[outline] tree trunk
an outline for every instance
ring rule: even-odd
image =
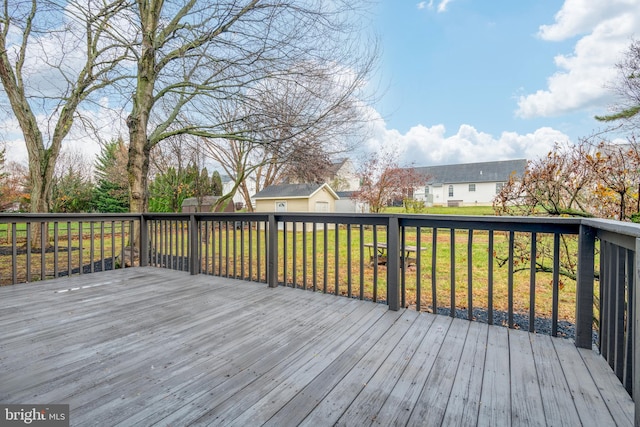
[[[60,142],[54,140],[50,149],[44,149],[42,141],[38,142],[31,142],[30,145],[34,147],[39,146],[39,149],[34,149],[29,151],[29,175],[31,187],[30,198],[30,212],[35,213],[46,213],[50,212],[54,169],[59,152]],[[31,245],[32,249],[46,248],[49,244],[49,231],[47,226],[44,227],[44,235],[42,235],[39,223],[33,222],[31,226]]]
[[[130,193],[130,211],[133,213],[143,213],[148,211],[148,205],[149,201],[148,188],[149,155],[150,149],[149,144],[146,143],[146,132],[139,132],[135,126],[130,126],[130,138],[129,157],[127,167]],[[136,248],[140,248],[140,226],[139,222],[134,222],[133,234],[129,239],[128,245]],[[140,251],[140,256],[143,256],[144,252]]]
[[[253,212],[254,210],[252,205],[251,196],[249,192],[248,188],[244,180],[240,187],[243,197],[245,201],[245,205],[248,212]]]

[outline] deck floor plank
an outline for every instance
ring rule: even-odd
[[[509,334],[510,374],[511,388],[511,411],[512,425],[545,426],[544,410],[530,339],[530,333],[517,330],[511,330]]]
[[[574,401],[571,397],[565,377],[560,365],[557,362],[557,356],[550,336],[535,334],[531,334],[530,337],[538,381],[540,388],[545,417],[548,424],[571,427],[580,424],[580,419],[576,409]]]
[[[634,403],[630,396],[622,391],[624,388],[621,382],[615,377],[610,375],[611,371],[607,365],[602,363],[602,358],[595,352],[591,350],[579,348],[577,349],[597,387],[603,400],[608,408],[613,418],[618,425],[633,424]]]
[[[494,327],[489,327],[485,358],[481,396],[481,403],[478,418],[478,426],[511,426],[511,389],[509,365],[509,332],[506,328]]]
[[[356,398],[338,421],[337,424],[343,426],[369,426],[377,417],[377,413],[387,399],[386,395],[379,392],[379,390],[392,384],[395,386],[422,342],[434,320],[433,316],[419,316],[412,328],[402,339],[380,368],[376,371]],[[278,419],[274,417],[270,421],[270,423]]]
[[[431,324],[428,331],[414,355],[393,388],[386,393],[387,397],[384,403],[378,412],[372,419],[374,424],[383,426],[394,425],[405,425],[425,384],[450,327],[452,319],[446,316],[436,316]],[[428,387],[434,384],[427,384]]]
[[[302,426],[313,426],[323,423],[335,424],[356,398],[369,383],[374,373],[380,369],[384,362],[394,350],[398,347],[401,340],[414,325],[416,319],[420,317],[417,312],[409,311],[404,311],[402,315],[363,357],[347,369],[342,379],[330,389],[331,390],[302,422],[304,412],[300,410],[300,403],[293,399],[284,408],[291,408],[289,414],[285,414],[278,418],[273,417],[267,425],[277,426],[288,420],[298,421],[295,417],[299,417]],[[310,382],[309,387],[315,391],[315,384]]]
[[[559,341],[554,340],[553,344],[555,348],[570,391],[580,417],[582,425],[592,425],[597,426],[612,425],[616,425],[598,389],[585,365],[580,363],[581,359],[580,354],[575,346]]]
[[[348,326],[352,332],[376,322],[386,312],[382,306],[361,305],[347,317],[339,316],[339,322],[332,324],[330,328],[316,339],[310,340],[298,351],[284,353],[280,355],[276,364],[265,372],[259,372],[255,376],[253,372],[244,371],[239,378],[234,378],[230,384],[225,383],[221,389],[216,387],[211,390],[210,396],[204,395],[174,412],[161,421],[169,425],[184,421],[196,421],[199,417],[203,420],[213,418],[221,421],[226,416],[233,419],[234,410],[236,416],[242,413],[244,407],[248,408],[256,403],[268,392],[276,393],[278,387],[293,387],[291,380],[294,375],[302,376],[297,381],[305,381],[304,376],[308,377],[307,382],[314,378],[314,371],[332,362],[341,349],[347,348],[356,341],[358,335],[344,333]],[[194,405],[202,405],[207,408],[198,414],[190,409]]]
[[[293,340],[307,340],[313,332],[312,322],[318,320],[317,315],[326,315],[321,306],[314,303],[301,312],[300,323],[294,327],[290,324],[290,320],[281,314],[274,321],[266,322],[264,317],[248,318],[233,331],[243,338],[230,340],[216,334],[216,330],[220,328],[219,324],[213,323],[209,325],[210,336],[197,337],[179,340],[180,349],[172,353],[172,359],[159,360],[164,364],[168,363],[176,366],[176,375],[163,374],[162,370],[149,372],[149,387],[141,388],[131,395],[131,407],[122,410],[118,404],[120,396],[109,388],[109,393],[93,400],[83,407],[89,419],[101,419],[103,412],[111,424],[121,421],[131,424],[134,420],[147,418],[149,414],[145,408],[170,402],[177,404],[195,394],[195,390],[210,390],[220,383],[237,375],[238,371],[254,369],[252,365],[261,364],[267,355],[289,350],[287,344]],[[275,312],[282,308],[282,302],[272,298],[267,304],[274,304],[273,308]],[[198,354],[193,354],[194,342],[197,342]],[[111,410],[105,411],[105,405],[110,405]],[[126,381],[126,375],[120,375],[121,379]],[[158,416],[156,408],[152,415]],[[134,410],[138,406],[142,410]]]
[[[138,368],[140,364],[148,365],[148,356],[144,351],[151,345],[158,346],[175,345],[175,337],[193,330],[201,334],[206,333],[201,324],[216,324],[232,326],[233,320],[228,314],[236,312],[243,303],[238,302],[235,307],[231,305],[216,312],[204,310],[199,312],[193,309],[194,305],[185,305],[181,302],[178,306],[172,304],[166,305],[162,304],[156,308],[160,313],[154,313],[149,310],[143,311],[134,311],[138,314],[132,318],[126,317],[126,328],[117,323],[108,328],[109,335],[102,333],[102,324],[97,331],[83,325],[82,330],[91,337],[100,337],[98,342],[86,338],[80,334],[72,334],[64,338],[56,340],[56,348],[65,348],[51,357],[45,357],[42,364],[29,364],[30,378],[37,379],[38,384],[45,384],[59,396],[62,390],[58,387],[66,384],[73,389],[78,389],[72,384],[76,379],[92,375],[101,370],[100,366],[108,362],[114,371],[121,372],[124,366],[113,363],[119,358],[123,364]],[[26,382],[24,376],[19,370],[12,374],[7,375],[6,382],[16,381],[23,388],[33,388],[34,384]],[[267,298],[260,290],[256,290],[256,301]],[[163,324],[158,324],[157,318],[170,309],[172,313],[165,313]],[[246,313],[241,317],[251,319],[250,315]],[[76,345],[71,345],[71,340],[75,340]],[[182,306],[183,311],[175,310]]]
[[[389,311],[385,305],[288,288],[269,288],[264,284],[148,267],[118,270],[0,288],[0,401],[4,403],[70,403],[72,425],[300,425],[502,425],[570,425],[575,424],[632,425],[634,404],[604,360],[595,352],[576,348],[570,341],[408,310]]]
[[[365,324],[358,329],[350,332],[353,339],[345,341],[341,346],[331,346],[324,352],[317,354],[321,360],[316,361],[312,360],[292,375],[287,376],[275,389],[271,384],[267,387],[259,400],[249,407],[241,404],[236,400],[232,404],[230,408],[226,408],[217,415],[216,422],[235,426],[260,425],[258,421],[266,421],[272,416],[284,405],[294,398],[301,406],[299,410],[303,413],[308,412],[318,404],[321,400],[353,367],[386,333],[396,322],[402,312],[391,312],[387,311],[373,323]]]
[[[462,353],[460,362],[453,387],[447,405],[446,411],[444,416],[443,425],[474,425],[477,420],[481,394],[488,328],[486,324],[471,322]]]
[[[453,319],[447,334],[424,386],[408,421],[407,426],[441,425],[446,410],[447,404],[454,382],[460,359],[469,328],[469,322],[459,319]]]
[[[154,402],[160,398],[165,405],[165,410],[141,413],[127,419],[126,425],[132,425],[139,422],[142,426],[162,420],[167,424],[176,423],[185,418],[189,412],[189,406],[216,405],[216,397],[222,401],[234,390],[243,389],[280,363],[287,363],[283,359],[283,353],[290,355],[301,354],[310,343],[315,344],[318,336],[322,336],[322,331],[327,328],[330,322],[323,323],[320,319],[327,319],[326,310],[319,310],[316,314],[305,318],[308,323],[300,322],[300,331],[287,336],[287,340],[268,352],[263,352],[261,348],[254,348],[233,359],[232,369],[226,370],[226,364],[214,370],[216,359],[209,357],[202,361],[203,365],[206,369],[206,373],[191,373],[192,367],[185,367],[185,372],[190,376],[188,381],[181,380],[180,376],[168,383],[162,383],[163,394],[155,396],[142,396],[145,402]],[[357,304],[350,303],[345,306],[345,313],[355,316],[363,314],[357,310]],[[255,351],[263,353],[262,357],[256,355]],[[179,406],[180,410],[176,411],[174,405]]]

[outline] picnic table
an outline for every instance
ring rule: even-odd
[[[377,259],[378,265],[386,265],[387,261],[387,243],[381,242],[375,245],[372,243],[365,243],[364,246],[368,248],[371,265],[374,265]],[[402,268],[405,264],[408,266],[416,264],[416,257],[411,255],[417,253],[417,247],[413,245],[405,245],[404,248],[401,248],[402,252],[400,256],[400,267]],[[420,251],[428,249],[425,247],[420,247]],[[377,252],[376,254],[374,251],[374,247]]]

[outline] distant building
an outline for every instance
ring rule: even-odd
[[[328,184],[287,184],[270,186],[255,194],[253,198],[256,205],[256,212],[335,212],[335,204],[339,197]]]
[[[369,206],[367,203],[360,201],[355,198],[355,191],[336,191],[336,193],[339,197],[339,200],[336,200],[335,205],[336,206],[335,211],[338,213],[365,213],[369,212]]]
[[[329,185],[333,191],[354,191],[359,189],[359,179],[354,166],[351,160],[347,158],[343,158],[333,161],[328,168],[323,178],[323,182]],[[222,175],[223,189],[223,194],[226,194],[232,190],[235,183],[228,175]],[[256,193],[255,175],[251,174],[244,180],[250,194]],[[234,202],[246,203],[246,202],[240,191],[236,191],[233,196]],[[286,182],[286,184],[306,185],[308,184],[297,182]],[[256,202],[252,197],[252,205],[257,212]],[[282,181],[276,185],[286,185]]]
[[[225,194],[231,192],[235,184],[235,182],[227,175],[221,175],[221,179],[223,187],[222,193]],[[245,200],[240,191],[236,191],[233,195],[233,202],[238,203],[246,204]],[[245,181],[249,189],[250,193],[255,192],[255,183],[253,179],[248,179]]]
[[[495,197],[512,175],[523,176],[527,163],[526,159],[434,166],[414,168],[416,171],[426,177],[425,187],[416,188],[414,192],[414,199],[425,201],[428,206],[438,205],[447,206],[491,205]]]
[[[347,192],[358,190],[360,186],[360,180],[358,175],[352,162],[349,158],[342,158],[332,162],[324,181],[328,184],[336,191]]]
[[[194,197],[184,199],[181,206],[183,214],[184,213],[209,212],[213,212],[213,207],[219,198],[218,196],[204,196],[199,199]],[[235,212],[233,199],[229,201],[223,211],[219,206],[214,212]]]

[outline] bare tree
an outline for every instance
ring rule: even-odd
[[[410,196],[415,188],[422,186],[427,178],[415,171],[413,167],[404,168],[399,166],[397,152],[387,150],[373,154],[361,165],[360,170],[361,187],[355,194],[356,199],[369,205],[370,212],[379,213],[392,201],[396,199],[402,200]]]
[[[494,200],[494,207],[497,213],[511,215],[534,215],[596,217],[617,219],[622,221],[627,220],[638,211],[638,185],[640,185],[640,157],[634,139],[630,138],[628,144],[615,144],[605,141],[593,142],[591,138],[584,138],[577,144],[557,145],[545,157],[530,161],[522,177],[512,176]]]
[[[78,107],[94,93],[111,85],[119,78],[116,72],[120,62],[124,59],[126,50],[109,35],[113,18],[124,10],[128,5],[126,0],[115,0],[103,3],[72,1],[62,3],[51,1],[33,0],[20,2],[4,0],[0,23],[0,79],[13,112],[20,126],[28,151],[32,212],[48,212],[50,207],[53,177],[62,142],[69,133],[78,114]]]
[[[532,215],[594,217],[628,220],[638,213],[638,187],[640,183],[640,157],[632,140],[627,144],[613,144],[606,141],[593,142],[591,138],[584,138],[577,144],[557,145],[545,157],[529,162],[523,176],[512,176],[494,200],[495,213],[502,215]],[[535,260],[531,260],[531,235],[517,235],[515,243],[515,257],[522,261],[518,268],[525,271],[531,262],[535,262],[536,271],[553,272],[553,248],[549,238],[538,235],[537,240],[539,254]],[[576,236],[560,235],[560,275],[576,279]],[[508,254],[498,254],[497,259],[506,266]]]
[[[138,28],[140,44],[137,60],[138,77],[128,122],[130,140],[128,169],[133,211],[144,211],[148,202],[147,185],[151,150],[162,140],[182,134],[241,141],[250,141],[266,145],[278,140],[288,140],[321,122],[340,101],[356,99],[372,66],[372,56],[359,38],[358,3],[344,0],[328,3],[320,1],[302,2],[293,0],[263,1],[258,0],[205,2],[196,0],[181,2],[137,0],[134,25]],[[323,78],[340,69],[341,77],[334,80],[337,98],[313,111],[290,132],[277,136],[272,119],[274,113],[258,106],[259,94],[270,88],[265,81],[287,81],[311,92],[316,89],[314,75]],[[229,122],[223,117],[216,117],[210,105],[222,104],[243,105],[242,113]],[[262,126],[262,132],[256,131],[256,126]],[[318,98],[328,94],[317,92]]]
[[[237,190],[241,193],[248,208],[251,209],[251,194],[271,185],[287,182],[319,183],[326,180],[332,165],[332,158],[351,151],[366,138],[366,116],[361,102],[352,96],[345,97],[344,88],[335,82],[335,76],[318,73],[308,76],[298,69],[296,80],[282,78],[263,80],[255,92],[251,103],[218,105],[214,107],[216,117],[223,118],[228,134],[236,134],[238,123],[248,126],[252,131],[245,133],[245,138],[228,139],[220,138],[204,138],[203,143],[209,156],[223,167],[224,171],[234,182],[233,188],[221,201],[231,197]]]
[[[640,40],[632,40],[621,61],[616,64],[617,76],[615,80],[610,85],[611,90],[618,96],[619,102],[611,107],[612,113],[604,116],[596,116],[596,119],[605,122],[615,122],[621,124],[624,128],[637,129],[640,125]]]
[[[580,144],[556,144],[553,150],[543,157],[529,161],[523,176],[511,176],[498,195],[494,198],[494,208],[498,214],[515,215],[537,215],[560,216],[565,215],[587,217],[595,216],[592,190],[596,184],[596,175],[587,160],[591,155],[592,145],[583,140]]]

